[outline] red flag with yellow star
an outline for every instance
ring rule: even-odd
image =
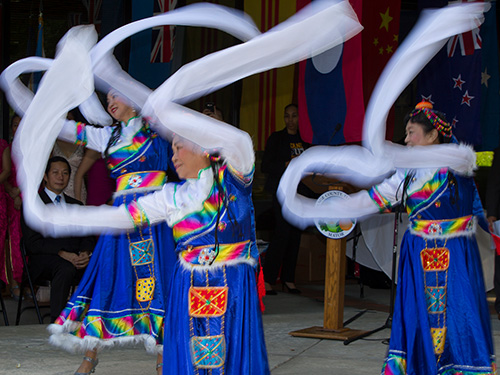
[[[362,68],[363,80],[363,93],[365,105],[367,104],[376,83],[386,64],[393,54],[398,46],[399,27],[401,0],[364,0],[362,14],[363,14],[362,23],[364,27],[362,34],[362,55],[363,64]],[[388,119],[386,135],[388,139],[392,139],[392,135],[394,123],[393,111],[391,111]]]

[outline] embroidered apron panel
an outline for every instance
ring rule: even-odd
[[[425,289],[425,294],[427,305],[428,313],[441,313],[445,312],[446,306],[446,300],[447,296],[446,291],[446,287],[431,287],[427,286]]]
[[[225,343],[225,339],[223,335],[219,335],[215,336],[193,336],[190,341],[191,347],[192,362],[195,367],[203,369],[218,368],[223,366],[225,362],[226,350]]]
[[[426,248],[421,251],[421,259],[423,268],[425,272],[432,271],[444,271],[448,269],[449,263],[449,250],[446,248],[434,248],[430,249]]]
[[[131,259],[132,266],[137,266],[146,265],[152,263],[154,259],[154,244],[152,238],[132,243],[130,243],[129,247]]]
[[[155,286],[155,281],[154,277],[150,277],[148,278],[142,278],[137,280],[136,283],[136,299],[140,302],[145,302],[150,301],[154,298],[153,297]]]
[[[193,317],[216,317],[221,316],[226,312],[227,306],[228,287],[190,287],[189,292],[189,315]]]
[[[434,347],[434,351],[436,355],[442,354],[444,351],[445,342],[447,329],[445,327],[443,328],[431,328],[431,333],[433,341]]]

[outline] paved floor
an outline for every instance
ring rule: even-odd
[[[306,296],[298,296],[280,292],[277,296],[265,297],[266,309],[263,317],[267,347],[272,375],[354,374],[358,375],[379,374],[387,346],[384,342],[390,335],[390,329],[384,329],[364,339],[345,345],[340,341],[291,337],[289,331],[323,325],[323,304],[318,298],[322,293],[320,287],[308,287]],[[72,355],[52,347],[47,342],[46,325],[36,324],[34,311],[28,311],[23,314],[20,326],[5,326],[0,315],[0,374],[37,374],[44,375],[73,374],[81,360],[80,356]],[[367,312],[348,326],[353,329],[371,330],[384,325],[388,315],[389,290],[385,289],[377,289],[365,288],[365,298],[359,298],[359,289],[357,285],[347,285],[344,315],[345,320],[352,317],[363,308],[370,308]],[[128,374],[155,375],[155,358],[149,355],[140,347],[135,348],[125,347],[102,352],[96,374]],[[496,347],[500,348],[500,322],[494,315],[492,320]],[[7,309],[12,325],[15,320],[15,307],[13,301],[7,299]]]

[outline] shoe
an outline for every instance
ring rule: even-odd
[[[266,296],[269,295],[277,295],[277,292],[275,290],[271,289],[272,290],[266,290]]]
[[[295,288],[290,288],[287,284],[285,281],[282,285],[282,290],[285,291],[285,288],[287,292],[291,294],[301,294],[301,291],[299,289]]]
[[[156,369],[157,373],[159,369],[160,370],[163,366],[163,363],[157,363],[156,365]]]
[[[15,287],[10,288],[10,292],[11,296],[15,301],[19,301],[20,297],[20,289],[18,285],[14,286]],[[17,294],[14,292],[17,291]],[[24,296],[23,299],[24,301]]]
[[[89,372],[81,373],[83,372],[75,372],[75,374],[73,375],[89,375],[95,372],[95,369],[99,362],[98,358],[94,359],[93,358],[86,356],[84,356],[83,360],[86,361],[90,362],[92,365],[92,367]]]

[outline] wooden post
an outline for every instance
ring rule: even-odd
[[[326,250],[325,290],[324,309],[324,328],[329,329],[338,330],[343,328],[344,295],[345,285],[345,265],[346,241],[343,237],[342,239],[327,239]]]
[[[321,338],[324,339],[345,340],[364,335],[368,331],[354,330],[344,327],[343,322],[346,260],[346,239],[332,239],[328,238],[326,246],[325,292],[324,295],[324,314],[323,327],[313,327],[291,332],[290,335],[297,337]],[[338,184],[331,184],[328,190],[343,190],[343,186]]]

